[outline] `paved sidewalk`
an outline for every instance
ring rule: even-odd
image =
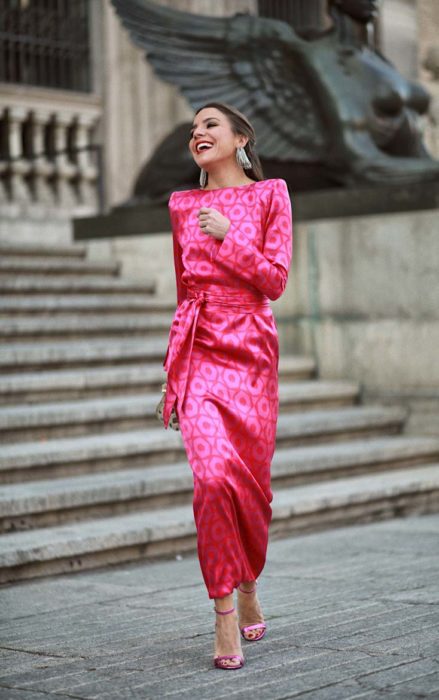
[[[237,671],[216,670],[212,664],[215,614],[206,593],[196,556],[144,564],[137,563],[0,587],[0,649],[1,653],[0,698],[10,700],[42,700],[46,697],[113,700],[158,698],[199,699],[235,698],[277,700],[300,697],[306,700],[390,699],[439,698],[439,515],[427,515],[343,528],[270,542],[268,560],[259,584],[259,595],[268,625],[266,637],[258,643],[242,643],[247,665]]]

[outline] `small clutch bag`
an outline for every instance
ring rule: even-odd
[[[165,401],[167,382],[163,382],[161,390],[162,392],[162,396],[156,408],[155,413],[157,419],[163,423],[163,409]],[[170,427],[174,430],[179,431],[180,428],[177,415],[174,407],[171,413],[168,425]]]

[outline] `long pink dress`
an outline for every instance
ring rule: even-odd
[[[273,493],[270,486],[270,471],[275,445],[278,410],[278,372],[279,348],[277,328],[269,300],[275,300],[284,292],[292,259],[293,233],[291,203],[286,183],[283,179],[267,179],[247,185],[207,190],[174,191],[169,199],[178,304],[170,329],[168,346],[163,364],[168,381],[164,409],[164,424],[167,429],[172,408],[176,407],[182,438],[194,479],[193,511],[197,532],[198,557],[209,598],[225,597],[242,581],[255,580],[265,565]],[[201,231],[197,215],[201,206],[214,208],[230,219],[231,224],[223,241]]]

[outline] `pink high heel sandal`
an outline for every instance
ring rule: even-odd
[[[241,634],[244,639],[248,641],[256,641],[262,638],[265,634],[267,626],[265,622],[261,623],[258,623],[251,625],[244,626],[240,628]],[[241,592],[246,593],[254,593],[256,590],[257,582],[256,580],[254,588],[249,591],[243,590],[239,584],[238,588]],[[246,636],[246,633],[251,630],[255,631],[251,637]]]
[[[215,667],[228,670],[241,668],[244,664],[244,658],[239,655],[236,654],[232,655],[225,655],[215,656],[213,660]],[[228,659],[239,659],[240,663],[235,665],[231,665],[225,664],[223,665],[222,661]],[[236,609],[233,607],[227,611],[218,611],[214,605],[214,609],[217,614],[224,615],[231,613]]]

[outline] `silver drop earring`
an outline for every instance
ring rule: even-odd
[[[242,147],[238,147],[236,151],[236,158],[238,165],[239,165],[245,169],[251,169],[252,165],[250,161],[244,148]]]
[[[205,187],[207,179],[207,175],[206,171],[202,168],[201,167],[199,181],[201,187]]]

